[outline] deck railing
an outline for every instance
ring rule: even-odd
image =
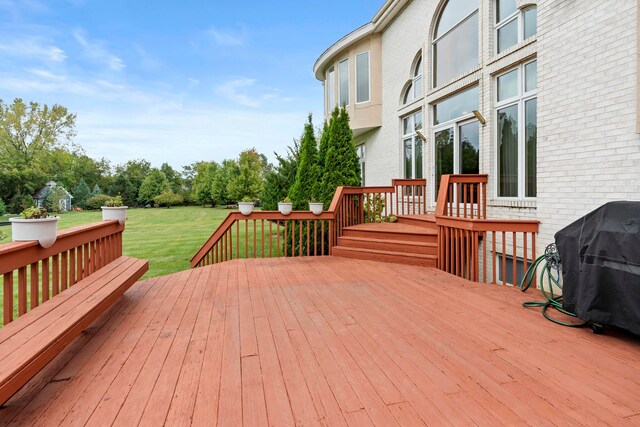
[[[522,263],[524,272],[536,257],[536,236],[539,222],[534,220],[486,219],[486,193],[487,175],[443,175],[440,185],[436,210],[436,223],[438,227],[438,267],[447,272],[473,281],[497,283],[507,283],[508,273],[511,274],[511,284],[515,281],[518,275],[518,263]],[[507,271],[507,263],[511,261],[511,265]]]
[[[2,277],[3,305],[3,324],[8,324],[17,316],[22,316],[30,310],[60,293],[122,255],[122,233],[125,227],[117,221],[105,221],[60,231],[54,244],[48,248],[43,248],[36,242],[17,242],[0,245],[0,277]],[[17,308],[14,302],[17,293]]]
[[[240,258],[264,258],[282,256],[318,256],[329,255],[343,229],[354,225],[371,222],[393,215],[426,214],[426,179],[409,179],[393,180],[393,186],[365,187],[344,186],[337,188],[328,210],[317,216],[308,211],[295,211],[286,216],[276,211],[257,211],[245,216],[238,212],[232,212],[191,259],[191,267],[197,267]]]
[[[325,236],[331,236],[334,216],[326,212],[316,216],[309,211],[295,211],[286,216],[276,211],[257,211],[245,216],[239,212],[231,212],[212,235],[192,258],[191,267],[199,267],[240,258],[265,258],[287,256],[320,256],[328,253],[330,242],[325,241]]]

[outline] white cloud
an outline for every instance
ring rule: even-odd
[[[27,38],[15,39],[0,41],[0,52],[16,57],[30,58],[34,58],[52,62],[63,62],[67,57],[65,52],[60,48],[38,37],[29,37]]]
[[[227,30],[218,29],[211,27],[207,32],[215,43],[221,46],[241,46],[245,44],[245,37],[244,31],[240,34]]]
[[[91,60],[106,65],[111,70],[116,71],[120,71],[125,68],[125,64],[123,60],[114,54],[109,52],[102,41],[90,40],[86,37],[83,31],[78,30],[73,33],[73,35],[76,40],[83,48],[86,56]]]
[[[240,78],[225,82],[217,87],[216,91],[220,94],[224,96],[229,100],[238,104],[253,108],[259,108],[266,101],[275,98],[277,90],[270,90],[269,92],[260,94],[249,93],[249,91],[255,92],[260,89],[254,89],[256,81],[255,79],[245,78]]]

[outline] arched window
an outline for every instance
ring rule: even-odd
[[[448,0],[442,9],[435,29],[433,47],[434,66],[433,75],[433,88],[465,72],[470,70],[479,63],[479,53],[478,49],[479,39],[478,0]]]
[[[496,0],[496,12],[495,21],[497,54],[536,34],[537,26],[537,10],[536,6],[532,6],[518,10],[515,0]]]
[[[403,104],[406,104],[412,101],[421,97],[423,93],[422,78],[422,57],[420,56],[415,63],[415,65],[412,71],[412,79],[409,84],[404,93],[403,98]]]

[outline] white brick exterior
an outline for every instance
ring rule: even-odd
[[[536,253],[541,253],[559,229],[607,201],[624,199],[640,201],[640,138],[637,132],[637,0],[544,0],[519,2],[538,5],[538,26],[537,35],[498,55],[494,53],[494,0],[480,0],[480,66],[458,79],[431,90],[431,36],[436,14],[444,1],[438,0],[412,0],[382,32],[382,126],[357,138],[356,143],[366,142],[366,185],[388,185],[392,178],[403,177],[400,117],[422,107],[424,114],[424,132],[427,137],[424,168],[428,185],[432,187],[434,168],[432,130],[432,103],[470,84],[480,85],[480,111],[488,121],[480,136],[480,173],[489,174],[489,216],[494,218],[537,219],[541,222]],[[512,67],[535,58],[538,62],[538,92],[537,198],[533,200],[505,200],[495,198],[496,150],[495,98],[495,76]],[[407,106],[401,106],[401,92],[409,80],[413,62],[420,49],[423,53],[424,96]]]

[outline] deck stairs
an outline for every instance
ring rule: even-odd
[[[432,267],[436,266],[438,249],[437,244],[437,228],[434,215],[403,215],[398,217],[398,223],[366,223],[344,228],[343,235],[338,238],[338,244],[332,250],[332,255],[344,257],[396,263]]]

